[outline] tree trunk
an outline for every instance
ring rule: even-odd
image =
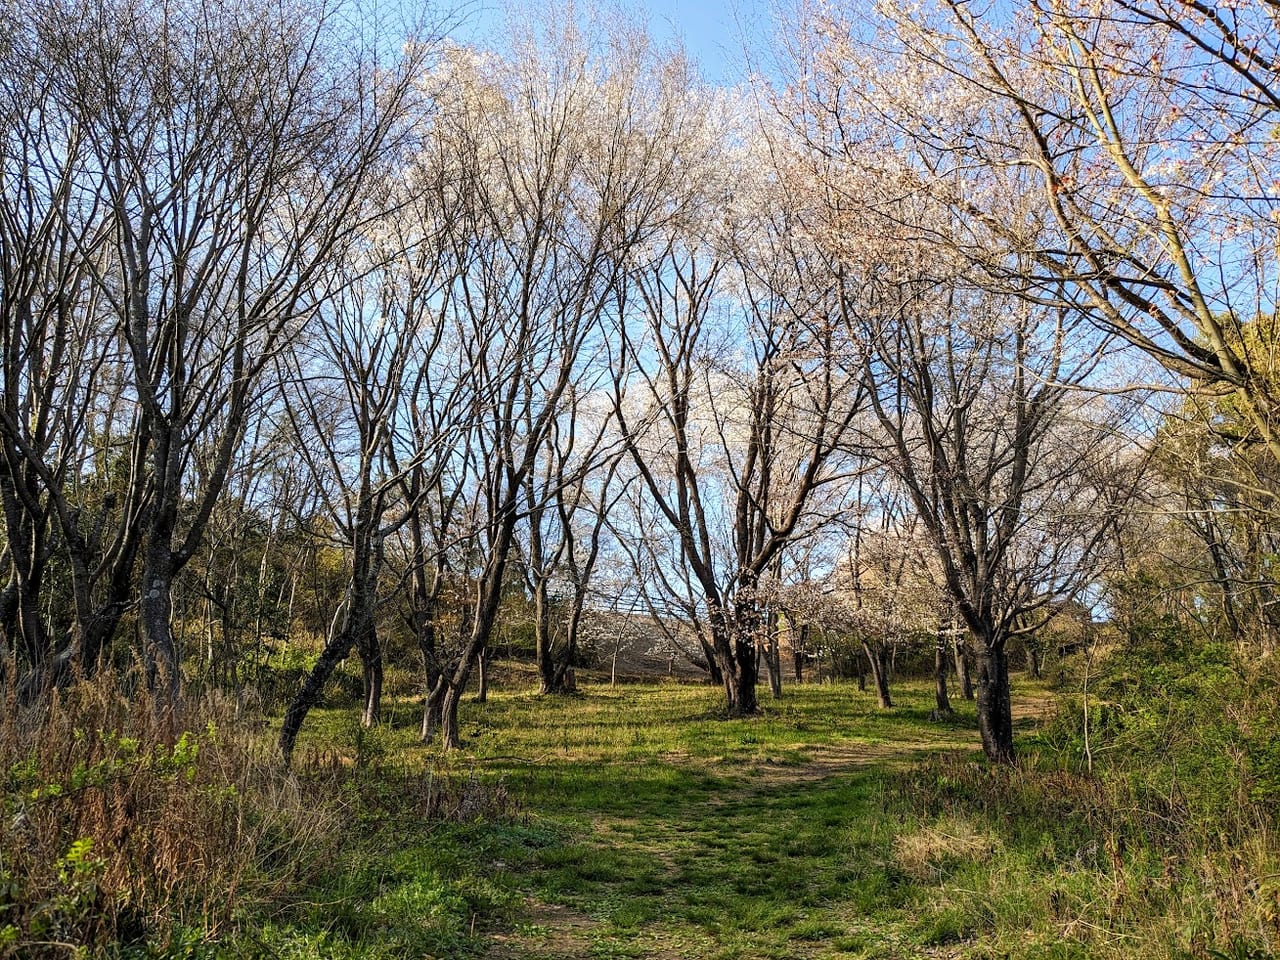
[[[469,638],[448,680],[441,711],[441,737],[446,750],[460,749],[461,745],[458,711],[460,701],[470,677],[470,672],[487,646],[495,624],[501,600],[501,585],[514,522],[509,521],[500,534],[503,541],[491,561],[474,608]]]
[[[934,673],[935,677],[935,700],[936,712],[940,717],[951,716],[954,712],[950,704],[947,683],[947,652],[946,632],[940,630],[937,635],[935,649]]]
[[[994,645],[979,639],[978,669],[977,712],[984,753],[991,762],[1006,764],[1015,761],[1007,652],[1002,645]]]
[[[783,696],[782,687],[782,676],[780,642],[780,626],[778,613],[774,612],[770,617],[768,639],[764,649],[764,653],[768,674],[771,696],[775,699],[779,699]]]
[[[561,694],[567,693],[564,682],[565,673],[571,665],[572,652],[571,645],[567,640],[558,658],[553,639],[551,606],[545,580],[539,580],[535,588],[535,633],[536,655],[540,684],[540,695]]]
[[[699,640],[705,658],[708,677],[708,682],[713,685],[723,685],[725,681],[723,669],[719,661],[715,646],[700,635]]]
[[[447,689],[447,677],[441,672],[437,671],[434,682],[427,692],[424,705],[420,737],[422,743],[429,743],[432,739],[436,729],[441,725],[442,717],[443,703]]]
[[[970,701],[974,700],[975,695],[964,641],[957,632],[953,637],[953,648],[956,671],[963,699]]]
[[[487,698],[490,674],[489,669],[491,657],[491,649],[487,644],[479,651],[478,662],[478,688],[476,700],[480,703],[487,703]]]
[[[735,718],[756,715],[759,710],[757,695],[758,673],[756,645],[743,627],[742,618],[738,617],[731,637],[728,623],[713,628],[718,661],[725,691],[728,716]]]
[[[158,699],[158,707],[171,711],[178,707],[181,681],[179,656],[172,630],[172,591],[174,571],[173,555],[168,543],[154,533],[145,553],[142,577],[142,594],[139,604],[139,624],[141,629],[148,686]]]
[[[1027,651],[1028,667],[1031,677],[1037,680],[1042,679],[1042,658],[1038,647],[1032,644],[1026,646]]]
[[[454,689],[449,686],[442,702],[440,721],[441,741],[447,751],[461,748],[461,743],[458,716],[459,697],[454,694]]]
[[[793,663],[795,682],[803,683],[803,669],[810,627],[807,623],[799,626],[793,635]]]
[[[368,728],[375,726],[379,719],[384,676],[384,665],[380,645],[374,637],[373,646],[362,655],[362,684],[364,699],[361,723],[363,727]]]
[[[757,683],[758,679],[753,651],[747,663],[738,663],[738,670],[725,673],[726,687],[728,698],[728,712],[730,717],[746,717],[755,715],[760,711],[757,696]]]
[[[326,645],[309,675],[291,703],[285,714],[279,741],[279,747],[286,766],[290,762],[300,728],[308,712],[319,700],[327,683],[337,666],[348,657],[356,642],[350,630],[342,630],[334,635]]]
[[[882,643],[876,644],[874,649],[864,640],[862,648],[870,664],[877,691],[878,705],[881,709],[889,709],[893,707],[889,686],[889,652]]]

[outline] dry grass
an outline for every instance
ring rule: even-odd
[[[999,848],[1001,842],[993,834],[978,829],[968,821],[956,818],[945,818],[932,825],[923,827],[912,832],[900,834],[893,841],[894,862],[905,874],[919,881],[935,881],[942,878],[950,866],[963,863],[986,863]]]
[[[73,947],[148,940],[162,943],[179,934],[211,938],[227,930],[242,899],[269,900],[322,869],[334,850],[341,808],[325,801],[323,784],[286,775],[263,742],[239,731],[233,701],[214,695],[187,704],[181,716],[159,715],[144,690],[126,694],[127,678],[109,676],[71,686],[37,707],[23,707],[9,699],[0,733],[0,799],[5,828],[0,835],[0,956],[66,956]]]

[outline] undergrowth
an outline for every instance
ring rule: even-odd
[[[918,875],[932,874],[920,895],[922,921],[939,940],[967,940],[984,946],[981,955],[1194,958],[1198,960],[1269,960],[1280,945],[1280,848],[1276,800],[1280,793],[1279,737],[1280,689],[1273,663],[1247,663],[1225,649],[1173,642],[1166,633],[1134,637],[1108,657],[1086,698],[1079,685],[1061,699],[1057,716],[1024,744],[1018,765],[999,769],[957,753],[933,758],[897,776],[885,791],[886,807],[903,817],[910,848],[934,851],[915,855]],[[971,837],[962,844],[953,843],[958,822]],[[965,855],[977,836],[984,855]]]
[[[427,828],[519,819],[518,805],[502,785],[451,772],[411,769],[373,749],[370,761],[357,763],[335,752],[312,751],[289,773],[254,719],[242,716],[237,702],[214,691],[189,699],[179,717],[160,715],[144,690],[126,694],[128,679],[106,676],[53,693],[51,700],[28,708],[9,698],[0,737],[0,957],[45,958],[76,956],[374,956],[358,944],[378,938],[394,957],[455,941],[477,913],[476,894],[458,895],[459,881],[435,878],[412,858],[412,842]],[[392,836],[401,865],[387,854]],[[500,899],[479,897],[487,911]]]

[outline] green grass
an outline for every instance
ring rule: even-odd
[[[1214,957],[1212,873],[1203,863],[1172,863],[1150,844],[1115,845],[1124,832],[1091,806],[1090,783],[1022,770],[993,772],[980,761],[972,704],[947,725],[928,721],[933,696],[925,684],[897,684],[893,711],[876,710],[873,695],[842,684],[790,687],[755,719],[725,720],[717,689],[669,684],[587,688],[575,698],[541,698],[526,690],[496,691],[484,705],[466,701],[461,718],[465,750],[447,757],[416,742],[417,708],[408,701],[391,705],[380,729],[359,732],[353,708],[320,710],[309,719],[300,753],[363,768],[348,803],[353,841],[331,877],[234,947],[244,956],[259,948],[294,957],[682,957],[721,960],[882,957]],[[442,822],[421,817],[426,777],[457,792],[477,791],[477,813]],[[1023,721],[1019,741],[1034,756],[1036,731]],[[1014,699],[1048,698],[1042,687],[1023,686]]]
[[[470,907],[481,931],[544,927],[519,916],[526,903],[563,905],[588,923],[569,943],[553,935],[547,956],[635,956],[760,957],[877,955],[853,944],[868,930],[904,943],[912,931],[911,884],[892,863],[892,825],[880,807],[884,778],[893,767],[940,748],[972,749],[977,740],[971,706],[952,724],[929,723],[930,694],[922,685],[901,687],[899,709],[878,711],[872,695],[845,684],[789,688],[783,701],[769,702],[755,719],[723,720],[719,691],[705,686],[657,685],[589,688],[572,698],[544,698],[527,691],[498,691],[484,705],[466,702],[461,719],[466,750],[444,761],[456,777],[476,772],[487,783],[499,782],[523,804],[522,826],[477,825],[472,833],[433,833],[429,842],[435,853],[418,858],[419,871],[437,879],[422,901],[431,907],[440,878],[465,879],[471,864],[493,861],[480,848],[489,832],[533,830],[543,842],[503,850],[502,896]],[[390,710],[381,730],[357,733],[351,710],[322,710],[309,723],[302,750],[336,744],[355,762],[378,764],[392,762],[441,770],[438,750],[415,743],[417,715],[402,705]],[[483,953],[489,946],[484,936],[448,940],[439,928],[437,949],[444,954]],[[368,879],[363,891],[335,890],[346,901],[363,902],[356,919],[368,921],[388,897],[370,900]],[[412,871],[388,870],[379,879],[380,888],[410,883]],[[521,951],[538,950],[537,935],[518,940]],[[358,946],[359,924],[343,932]]]

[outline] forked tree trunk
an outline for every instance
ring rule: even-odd
[[[876,644],[874,648],[864,641],[861,646],[870,665],[876,687],[878,706],[882,709],[889,709],[893,707],[889,685],[889,652],[882,643]]]

